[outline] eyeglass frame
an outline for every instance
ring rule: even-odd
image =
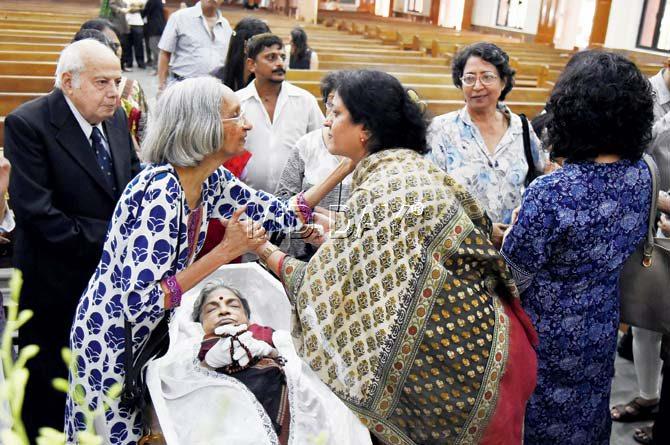
[[[221,120],[222,124],[224,122],[234,122],[238,124],[239,125],[241,120],[244,119],[244,122],[247,123],[249,122],[244,111],[240,111],[239,115],[235,117],[229,118],[222,118]]]
[[[496,79],[500,79],[500,76],[492,72],[488,71],[479,75],[474,73],[470,73],[463,75],[460,79],[463,85],[470,87],[475,86],[478,80],[482,85],[487,86],[493,85],[493,84]],[[466,83],[464,79],[466,75],[476,76],[475,81],[471,84]],[[486,83],[483,79],[483,75],[491,75],[493,76],[490,82]]]

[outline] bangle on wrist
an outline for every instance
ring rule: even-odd
[[[168,291],[169,308],[174,308],[179,306],[181,302],[182,294],[182,290],[174,275],[164,278],[163,282]]]
[[[267,265],[267,261],[272,254],[280,249],[276,246],[272,244],[270,244],[262,249],[258,256],[262,264]]]
[[[304,192],[300,192],[297,196],[296,202],[298,210],[301,216],[304,223],[310,223],[312,220],[312,216],[313,210],[308,204],[304,196]]]

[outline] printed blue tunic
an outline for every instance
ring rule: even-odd
[[[203,245],[209,218],[230,218],[235,209],[247,204],[246,215],[256,221],[261,221],[267,231],[298,229],[300,222],[287,206],[273,196],[247,187],[222,167],[213,173],[203,185],[201,205],[198,209],[189,209],[181,185],[171,165],[154,165],[146,168],[128,185],[117,205],[107,236],[99,265],[79,303],[70,337],[74,364],[70,376],[70,388],[65,415],[68,443],[76,443],[76,432],[85,429],[84,410],[95,411],[105,404],[109,407],[104,416],[96,418],[95,427],[98,434],[108,438],[110,444],[136,444],[142,433],[142,421],[140,413],[120,407],[118,400],[111,400],[107,395],[109,388],[116,383],[123,383],[125,350],[124,319],[133,325],[133,350],[136,355],[164,314],[164,294],[160,285],[161,280],[185,269]],[[202,217],[190,244],[187,228],[189,217],[201,212]],[[74,391],[78,391],[85,400],[84,407],[75,403]]]
[[[538,383],[527,409],[525,423],[525,445],[568,444],[609,444],[611,425],[608,407],[619,319],[618,279],[621,267],[646,234],[651,192],[650,173],[644,161],[621,160],[610,164],[588,162],[566,163],[564,168],[534,181],[525,192],[518,220],[504,242],[503,251],[522,292],[522,302],[539,335],[538,360]]]

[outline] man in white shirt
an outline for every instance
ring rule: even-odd
[[[248,121],[253,124],[253,129],[247,133],[246,149],[253,154],[247,166],[247,175],[243,178],[251,187],[273,193],[276,188],[290,152],[300,137],[322,126],[324,118],[315,98],[312,94],[285,81],[285,64],[286,55],[281,37],[266,33],[254,36],[248,43],[248,57],[246,61],[248,70],[255,75],[255,79],[246,87],[236,92],[241,104],[241,109]]]
[[[170,82],[192,77],[205,76],[215,69],[224,65],[231,37],[233,31],[229,23],[218,10],[224,0],[203,0],[189,8],[181,9],[175,12],[170,16],[158,45],[160,51],[158,66],[159,92]]]
[[[132,69],[133,61],[133,53],[138,67],[142,69],[146,67],[144,53],[144,23],[140,12],[143,8],[147,0],[127,0],[128,10],[126,14],[126,21],[128,25],[128,29],[129,33],[125,36],[124,43],[127,43],[123,49],[123,58],[122,62],[123,66],[127,70]]]

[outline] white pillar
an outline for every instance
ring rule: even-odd
[[[559,4],[557,15],[557,25],[554,41],[555,48],[572,50],[576,46],[582,48],[587,47],[591,31],[595,12],[596,0],[561,0]]]
[[[375,15],[385,17],[389,17],[390,0],[376,0],[375,5]]]
[[[441,0],[438,22],[439,25],[444,27],[453,28],[460,31],[462,25],[465,2],[465,0]]]
[[[298,19],[306,21],[308,23],[317,24],[318,4],[318,0],[298,0],[297,13]]]

